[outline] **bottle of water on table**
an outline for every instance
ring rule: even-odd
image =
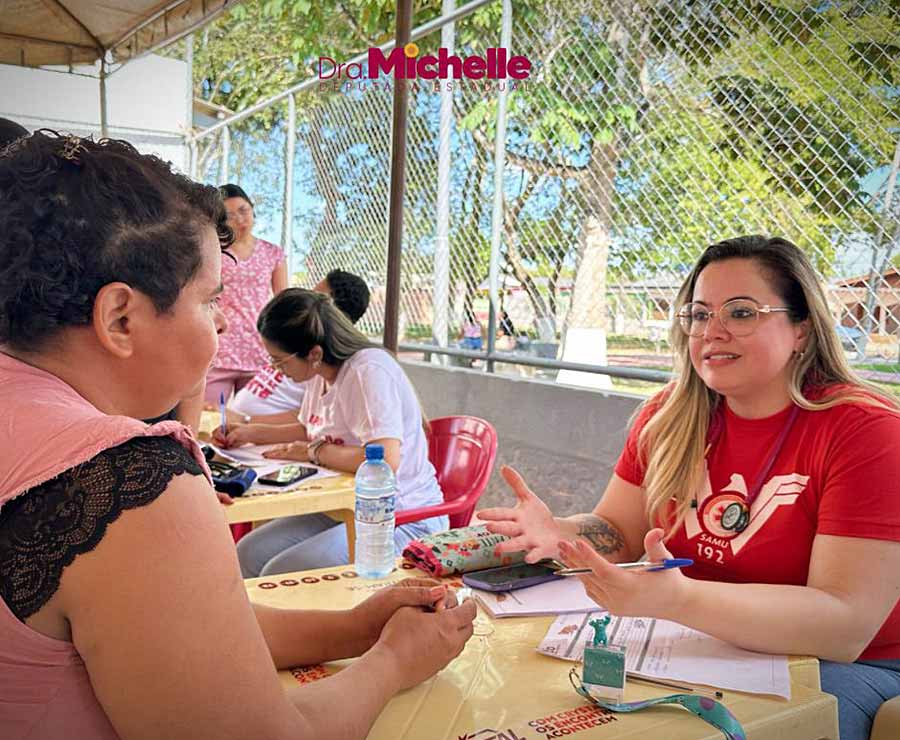
[[[387,576],[394,569],[395,557],[394,546],[396,479],[392,469],[384,459],[384,447],[378,444],[370,444],[365,447],[366,460],[357,470],[355,481],[356,498],[355,507],[356,542],[356,557],[355,568],[360,577],[376,579]]]

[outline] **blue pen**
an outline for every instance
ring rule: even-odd
[[[693,560],[686,558],[674,558],[658,561],[643,561],[627,563],[616,563],[615,565],[620,568],[627,569],[642,570],[646,572],[651,572],[684,567],[693,565]],[[568,576],[591,573],[593,571],[589,568],[563,568],[555,571],[555,575]]]
[[[227,432],[227,421],[226,410],[225,397],[224,392],[220,392],[220,399],[219,403],[221,419],[221,431],[224,436]]]

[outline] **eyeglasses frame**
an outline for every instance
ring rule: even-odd
[[[753,299],[747,298],[735,298],[723,303],[718,310],[707,310],[710,322],[714,317],[718,319],[720,324],[725,331],[736,336],[749,336],[756,331],[759,321],[758,314],[751,331],[746,334],[736,334],[730,329],[726,325],[721,316],[723,310],[730,304],[738,302],[749,302],[755,304],[757,313],[768,314],[772,313],[785,312],[789,313],[791,309],[787,307],[776,307],[766,304],[761,304]],[[676,317],[679,326],[686,336],[691,337],[700,337],[705,334],[708,323],[700,333],[694,334],[687,330],[682,320],[690,315],[684,312],[686,307],[698,302],[692,301],[685,304],[678,313]]]

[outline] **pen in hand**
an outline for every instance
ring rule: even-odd
[[[227,418],[226,411],[225,396],[224,392],[220,392],[219,406],[220,410],[221,420],[221,432],[223,436],[227,433]]]
[[[632,570],[638,570],[646,572],[651,572],[684,567],[693,565],[693,560],[688,558],[673,558],[656,561],[643,561],[627,563],[614,563],[616,567]],[[555,571],[555,575],[564,576],[570,576],[591,573],[593,569],[587,568],[562,568]]]

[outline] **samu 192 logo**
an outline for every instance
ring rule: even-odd
[[[320,80],[345,77],[354,80],[367,78],[375,80],[382,74],[392,75],[396,80],[472,79],[523,80],[530,76],[531,64],[527,57],[519,55],[511,55],[506,47],[492,47],[487,49],[484,56],[471,55],[464,58],[450,54],[446,48],[439,48],[437,56],[428,53],[419,57],[419,47],[411,41],[402,48],[395,48],[386,57],[380,48],[375,47],[369,48],[366,69],[361,62],[339,63],[329,57],[320,57],[318,75]]]

